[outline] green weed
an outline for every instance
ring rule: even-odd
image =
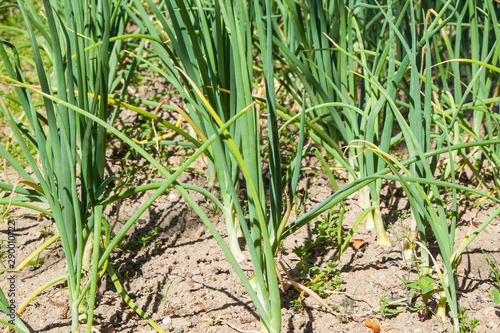
[[[401,307],[405,304],[401,302],[391,302],[387,297],[383,296],[381,296],[379,301],[380,309],[379,313],[385,317],[383,318],[389,318],[394,316],[404,311],[404,309],[397,307]]]
[[[406,287],[410,288],[408,299],[411,300],[408,307],[410,311],[418,312],[421,319],[424,319],[429,311],[428,302],[433,295],[436,291],[433,284],[439,281],[428,274],[425,274],[417,280],[413,281],[409,281],[405,276],[400,277],[401,280]],[[417,297],[419,299],[416,301],[412,301]]]
[[[314,238],[306,238],[304,244],[294,247],[292,250],[299,258],[296,265],[299,269],[301,274],[301,278],[307,281],[306,285],[310,287],[321,297],[327,297],[327,290],[332,291],[340,289],[343,281],[340,277],[340,271],[336,270],[339,262],[333,261],[326,262],[326,267],[311,266],[311,256],[316,253],[320,253],[325,250],[334,249],[338,249],[339,245],[338,243],[339,235],[343,239],[344,233],[338,221],[338,211],[332,209],[326,214],[322,215],[321,220],[315,222],[314,228],[310,231]]]
[[[500,304],[500,268],[498,263],[494,257],[484,251],[482,251],[484,257],[487,262],[494,277],[495,278],[496,286],[491,292],[491,293],[493,297],[493,302],[496,304]]]
[[[459,327],[460,333],[467,333],[474,332],[474,329],[480,324],[479,320],[475,318],[471,319],[470,320],[466,312],[467,308],[463,306],[462,305],[459,309]]]

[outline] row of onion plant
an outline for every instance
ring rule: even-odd
[[[476,151],[482,151],[493,167],[497,164],[493,146],[481,144],[480,129],[485,122],[489,139],[496,134],[496,116],[491,111],[497,101],[497,93],[492,85],[498,75],[493,67],[498,61],[498,26],[493,1],[484,1],[482,12],[471,2],[455,4],[451,1],[442,1],[431,7],[427,2],[389,1],[384,5],[331,1],[311,1],[308,6],[302,2],[280,1],[278,7],[284,22],[275,25],[275,37],[279,55],[287,66],[280,78],[284,86],[299,98],[298,90],[305,89],[308,100],[323,112],[311,113],[315,129],[326,133],[337,142],[347,144],[349,158],[356,175],[350,178],[351,182],[373,175],[387,166],[387,152],[403,139],[410,157],[421,157],[405,172],[421,179],[404,186],[412,208],[411,227],[413,231],[406,243],[406,256],[409,260],[411,239],[419,238],[422,249],[420,255],[424,260],[423,267],[433,266],[426,248],[429,228],[437,239],[445,265],[442,297],[438,313],[445,319],[447,299],[456,328],[458,312],[453,276],[458,261],[457,254],[453,252],[455,231],[457,220],[457,191],[452,189],[451,219],[447,218],[439,191],[443,185],[430,185],[436,174],[439,156],[435,155],[432,159],[423,159],[424,154],[430,150],[464,142],[464,131],[477,142]],[[359,192],[360,205],[364,208],[373,207],[372,224],[368,215],[368,227],[375,227],[379,244],[392,245],[385,232],[379,209],[381,178]],[[440,178],[444,180],[451,179],[447,186],[455,185],[455,161],[456,155],[466,156],[466,150],[450,150],[447,167]],[[472,59],[442,64],[442,44],[447,45],[448,59],[456,57],[454,51],[469,59],[469,49],[461,39],[462,34],[471,40],[473,47]],[[468,109],[474,109],[474,129],[465,121],[464,112]],[[468,15],[472,20],[466,34],[461,30],[463,18]],[[469,85],[460,81],[460,65],[469,74]],[[448,84],[442,81],[451,78],[454,83],[455,100],[449,92]],[[449,30],[458,31],[454,38],[455,50],[451,46]],[[440,81],[434,83],[433,73],[441,75]],[[476,102],[464,105],[470,95]],[[472,62],[472,73],[468,67],[460,63]],[[394,124],[401,129],[400,133],[393,133]],[[454,68],[451,73],[446,67]],[[423,274],[429,271],[424,267]]]
[[[453,6],[452,1],[441,1],[434,11],[423,1],[418,8],[412,1],[388,1],[386,5],[333,1],[229,1],[133,1],[129,3],[91,1],[87,3],[58,2],[57,11],[45,0],[47,28],[28,3],[19,2],[30,37],[40,88],[26,84],[15,47],[3,39],[0,51],[14,94],[4,96],[23,109],[28,126],[3,101],[0,106],[35,176],[28,174],[2,145],[0,153],[25,180],[18,185],[0,184],[14,196],[5,202],[33,208],[55,219],[68,264],[68,273],[44,285],[41,290],[65,278],[68,282],[73,332],[78,330],[84,297],[91,296],[86,311],[87,331],[91,331],[97,279],[107,272],[124,298],[144,318],[151,319],[128,299],[108,259],[114,248],[147,207],[168,188],[177,189],[210,230],[248,292],[259,313],[264,332],[281,331],[281,302],[275,258],[280,242],[330,208],[340,204],[354,193],[359,193],[363,212],[339,247],[337,258],[346,250],[349,239],[364,217],[373,222],[380,244],[391,245],[381,220],[380,195],[383,181],[398,181],[407,193],[424,263],[431,267],[433,258],[426,252],[429,227],[440,248],[444,270],[434,266],[441,279],[441,309],[449,303],[455,327],[459,327],[454,275],[462,251],[500,212],[496,212],[454,251],[454,239],[457,220],[457,191],[466,191],[498,201],[494,196],[456,184],[454,157],[473,147],[483,152],[492,164],[496,163],[496,117],[491,111],[497,97],[488,98],[490,91],[480,92],[482,82],[493,90],[498,43],[484,37],[481,56],[468,60],[476,71],[463,94],[452,99],[443,83],[434,83],[433,73],[449,76],[446,66],[463,69],[465,60],[442,64],[433,53],[442,43],[449,44],[444,33],[453,19],[475,12],[472,6]],[[165,106],[189,122],[191,135],[148,112],[123,102],[125,88],[115,100],[107,97],[124,79],[127,86],[130,73],[116,75],[117,61],[123,38],[141,38],[131,71],[140,62],[172,84],[181,95],[184,105]],[[195,153],[172,175],[144,149],[112,126],[121,106],[134,110],[179,133],[184,139],[183,145],[195,149]],[[159,170],[166,180],[110,194],[109,187],[116,177],[104,178],[106,132],[124,141]],[[314,150],[336,192],[292,223],[290,212],[299,177],[303,155]],[[114,237],[103,214],[103,207],[147,189],[155,191]],[[297,127],[299,133],[297,154],[286,172],[282,172],[279,121]],[[199,157],[207,164],[207,186],[218,188],[218,195],[189,184],[176,183],[176,178]],[[191,197],[188,190],[200,192],[222,209],[228,234],[227,243],[198,204]],[[350,183],[339,189],[325,159],[315,147],[303,147],[306,136],[334,157],[349,175]],[[486,114],[487,134],[482,140],[463,119],[463,111],[469,108]],[[495,16],[495,3],[486,1],[482,29],[498,36],[498,25],[489,26]],[[403,139],[410,157],[401,163],[388,154],[390,148]],[[447,153],[450,163],[444,177],[436,181],[438,157]],[[451,188],[453,206],[450,222],[440,189]],[[286,109],[280,103],[279,91],[297,101],[300,111]],[[132,18],[139,29],[133,35],[122,35],[127,15]],[[148,39],[160,64],[140,55]],[[93,263],[91,271],[86,273],[82,258],[88,245]],[[52,60],[52,71],[43,63],[39,43],[43,45]],[[243,271],[242,261],[250,259],[255,269],[250,279]],[[461,142],[462,130],[470,134],[476,142]],[[32,158],[29,148],[34,146],[41,163]],[[265,112],[267,128],[262,129],[258,122]],[[117,107],[108,121],[109,104]],[[347,159],[342,156],[341,143],[347,148]],[[31,95],[43,98],[43,103],[34,102]],[[466,104],[469,93],[477,98]],[[395,123],[402,131],[393,135]],[[178,141],[159,141],[164,144],[178,144]],[[47,210],[32,202],[46,203]],[[462,45],[454,38],[457,51]],[[23,331],[20,321],[15,329]],[[153,328],[161,329],[150,319]],[[268,152],[263,154],[264,141]]]
[[[115,79],[126,19],[121,1],[92,1],[84,2],[62,1],[55,3],[44,0],[44,17],[39,16],[29,2],[19,1],[16,6],[23,16],[33,56],[31,63],[36,71],[29,84],[22,64],[31,59],[21,58],[15,46],[8,41],[0,39],[0,53],[4,74],[2,80],[8,90],[0,96],[0,109],[32,173],[27,172],[23,166],[4,146],[0,144],[0,155],[23,179],[15,184],[0,181],[0,188],[11,192],[11,196],[0,200],[0,204],[27,207],[53,219],[59,232],[23,261],[8,278],[12,278],[32,258],[60,238],[67,267],[66,273],[42,284],[16,311],[16,321],[12,324],[2,319],[2,323],[20,332],[30,332],[19,316],[29,303],[41,292],[59,282],[66,281],[69,292],[69,306],[71,314],[71,332],[80,332],[80,322],[86,322],[88,332],[92,331],[97,281],[105,273],[109,274],[117,289],[127,302],[157,330],[162,331],[155,322],[134,305],[123,289],[108,259],[113,250],[145,210],[169,187],[181,187],[174,180],[193,160],[188,161],[173,175],[132,140],[108,124],[109,91],[115,89],[120,80]],[[111,185],[119,179],[113,175],[104,177],[108,131],[129,145],[152,163],[168,179],[164,182],[126,189],[112,196]],[[148,199],[114,236],[111,235],[111,226],[103,214],[104,207],[124,197],[151,190],[155,191]],[[5,294],[0,294],[0,308],[7,313]],[[187,139],[198,143],[186,133],[183,133]],[[189,201],[190,195],[180,188],[184,195]],[[93,265],[86,265],[86,257]]]

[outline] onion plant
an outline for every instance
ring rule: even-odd
[[[493,66],[498,66],[500,46],[498,42],[500,31],[500,26],[498,22],[498,4],[493,1],[483,1],[477,4],[471,1],[466,1],[457,5],[457,8],[450,23],[450,29],[455,32],[452,38],[447,30],[442,30],[439,35],[433,37],[432,42],[440,47],[433,49],[433,55],[436,60],[435,65],[440,77],[438,83],[442,85],[444,91],[450,91],[449,100],[458,106],[462,105],[452,117],[452,124],[461,134],[455,136],[456,143],[470,140],[479,141],[485,138],[492,138],[495,134],[495,125],[496,121],[493,111],[499,98],[498,73],[494,70],[483,68],[480,63],[489,63]],[[498,164],[497,147],[486,147],[473,151],[475,163],[467,165],[473,170],[475,177],[482,179],[478,169],[482,164],[481,160],[488,161],[492,166]],[[456,168],[462,167],[465,163],[466,152],[456,152],[461,159]],[[472,110],[472,124],[468,122],[462,111],[468,109]],[[442,177],[447,179],[453,171],[448,165]],[[436,119],[440,128],[445,125]],[[466,61],[448,61],[454,59],[462,59]],[[493,168],[492,172],[496,175],[497,169]],[[466,103],[471,99],[472,103]],[[496,182],[498,177],[494,177]]]
[[[410,10],[411,39],[406,41],[402,35],[396,31],[402,47],[405,51],[410,65],[410,78],[408,91],[411,97],[408,104],[411,133],[405,131],[405,124],[399,119],[398,124],[402,125],[402,131],[410,156],[423,156],[423,152],[430,150],[432,145],[431,138],[431,121],[435,122],[442,131],[441,135],[437,139],[434,148],[447,147],[462,142],[462,127],[469,128],[467,122],[456,122],[455,119],[463,119],[464,104],[468,93],[472,91],[477,79],[482,76],[481,71],[477,71],[467,88],[464,96],[459,98],[459,103],[455,104],[455,99],[449,97],[445,90],[433,93],[433,61],[430,50],[437,48],[435,37],[441,34],[428,34],[433,29],[432,24],[423,25],[422,37],[421,42],[417,43],[417,27],[414,12]],[[454,273],[459,261],[458,254],[454,251],[455,231],[458,217],[457,192],[453,187],[451,191],[452,207],[445,207],[439,191],[441,186],[431,185],[423,185],[414,182],[405,190],[409,197],[414,196],[410,201],[412,208],[412,222],[418,230],[422,248],[421,254],[423,261],[424,273],[431,264],[428,252],[425,248],[428,235],[426,231],[429,225],[437,240],[444,263],[444,273],[441,277],[443,290],[437,313],[445,320],[447,302],[450,307],[455,329],[458,324],[458,309],[454,283]],[[436,178],[438,159],[428,160],[423,159],[411,167],[411,173],[430,180]],[[451,183],[455,184],[455,158],[459,152],[465,157],[465,152],[460,150],[454,151],[450,149],[448,155],[448,164],[441,179],[451,178]],[[441,9],[440,13],[448,9],[448,18],[443,22],[449,22],[456,10],[447,2]],[[421,43],[425,42],[425,46],[421,62],[417,56]],[[494,52],[497,42],[491,50],[484,55],[488,60]],[[448,34],[448,25],[441,27],[443,35]],[[485,150],[489,160],[494,157],[487,153],[491,148],[486,146]],[[451,215],[447,216],[446,209],[451,209]],[[420,205],[423,198],[427,204],[424,206]],[[419,68],[425,68],[424,72],[419,74]],[[434,199],[432,206],[428,198]],[[471,30],[478,27],[471,24]]]
[[[364,140],[377,144],[383,151],[388,152],[390,148],[402,136],[393,136],[392,129],[393,117],[385,99],[374,85],[362,75],[369,68],[374,79],[380,82],[386,81],[385,86],[394,94],[405,70],[396,71],[395,63],[398,57],[408,63],[408,56],[403,47],[396,55],[393,45],[401,45],[395,37],[395,32],[401,30],[400,34],[408,34],[407,13],[411,2],[388,2],[386,6],[355,4],[350,2],[339,6],[336,1],[326,2],[313,1],[312,6],[286,1],[281,10],[284,14],[283,34],[285,38],[277,43],[283,46],[280,50],[283,56],[308,93],[307,96],[312,103],[341,101],[336,105],[326,105],[314,121],[332,136],[339,134],[345,145],[354,140]],[[359,196],[360,204],[363,208],[373,206],[374,210],[367,220],[367,227],[376,227],[378,240],[381,244],[390,245],[381,220],[379,205],[381,184],[379,180],[367,188],[363,189]],[[350,174],[350,181],[377,171],[386,164],[377,156],[370,153],[360,155],[360,149],[348,147],[348,156],[355,174]],[[355,57],[350,56],[341,50],[360,55]],[[418,52],[423,45],[422,40],[416,46]],[[419,115],[412,113],[413,120],[419,120]],[[415,128],[419,127],[417,121],[413,121]],[[435,34],[437,30],[433,29],[430,33]],[[436,19],[432,25],[438,24]],[[444,8],[439,17],[445,12]],[[428,137],[428,130],[424,137]]]
[[[137,21],[146,33],[157,39],[162,38],[152,22],[157,22],[161,26],[167,40],[163,43],[152,43],[163,66],[164,70],[151,63],[150,67],[168,80],[180,92],[185,104],[184,110],[177,108],[180,114],[187,119],[201,141],[207,143],[207,139],[216,134],[217,139],[209,148],[212,163],[215,167],[220,199],[212,197],[222,209],[228,234],[229,253],[225,242],[219,242],[253,300],[261,317],[263,330],[277,333],[281,328],[281,306],[274,257],[279,239],[278,231],[282,221],[282,181],[276,115],[273,111],[273,82],[272,39],[265,37],[266,32],[264,26],[272,17],[265,18],[264,11],[270,13],[270,8],[262,8],[258,1],[238,2],[220,0],[215,2],[197,1],[188,4],[184,1],[173,1],[161,3],[157,6],[151,1],[146,1],[155,15],[152,21],[139,1],[134,1],[141,21]],[[270,189],[268,206],[265,193],[260,141],[259,115],[253,99],[254,35],[256,31],[264,35],[258,45],[262,52],[268,106],[266,110],[269,114],[269,151]],[[255,270],[252,282],[244,275],[238,262],[246,259],[237,241],[243,232]],[[209,222],[205,222],[216,239],[221,239],[218,233]],[[238,114],[242,115],[232,123],[228,123]],[[247,198],[246,207],[241,200],[242,196]],[[246,182],[241,183],[240,174]],[[246,195],[240,192],[246,188]]]
[[[347,147],[347,156],[351,164],[349,175],[350,182],[373,173],[385,167],[385,161],[372,153],[360,154],[360,149],[347,145],[354,140],[364,140],[375,144],[388,153],[392,146],[402,140],[401,132],[396,135],[392,130],[394,117],[385,97],[380,92],[378,87],[366,79],[366,72],[370,70],[370,78],[382,83],[394,100],[401,84],[405,85],[403,78],[412,58],[416,56],[429,38],[438,34],[450,19],[445,15],[454,13],[449,1],[436,8],[435,16],[426,31],[416,28],[409,14],[413,9],[411,1],[398,2],[388,1],[386,5],[368,5],[351,2],[346,3],[313,1],[310,7],[298,2],[282,1],[280,9],[283,14],[283,33],[277,25],[276,37],[283,60],[292,70],[292,74],[283,74],[285,86],[306,91],[306,97],[314,106],[323,103],[322,112],[315,115],[314,123],[331,137],[340,139]],[[376,229],[378,242],[385,245],[391,244],[385,232],[380,210],[380,194],[382,182],[378,181],[360,191],[359,200],[361,207],[375,207],[367,219],[367,227]],[[414,131],[418,129],[417,138],[425,151],[430,147],[430,109],[427,103],[424,119],[418,108],[410,114],[409,120]],[[402,43],[411,43],[413,53],[409,53]],[[293,80],[286,77],[298,77],[299,86]],[[420,61],[416,58],[415,65],[420,65]]]
[[[29,174],[2,146],[0,153],[19,174],[30,189],[4,184],[0,184],[4,188],[25,195],[30,201],[46,203],[50,208],[50,215],[54,220],[59,232],[67,264],[67,278],[69,293],[69,305],[72,318],[72,331],[79,331],[79,322],[84,298],[89,294],[81,289],[86,280],[91,281],[91,292],[95,293],[98,273],[96,265],[89,276],[84,276],[83,259],[86,242],[93,241],[93,257],[98,259],[102,222],[102,205],[98,204],[110,179],[104,179],[106,139],[106,130],[86,117],[82,117],[71,111],[68,105],[76,106],[103,120],[107,119],[108,105],[107,100],[110,50],[114,47],[108,41],[119,25],[116,20],[119,9],[118,3],[92,1],[82,2],[65,1],[54,4],[47,0],[43,2],[45,19],[41,19],[29,2],[19,1],[18,7],[23,16],[31,45],[39,92],[58,99],[59,103],[43,96],[43,106],[37,103],[26,88],[25,76],[15,47],[7,41],[1,40],[0,52],[7,74],[4,78],[16,93],[7,97],[18,105],[28,120],[28,124],[23,124],[17,116],[18,111],[7,107],[2,99],[0,108],[16,139],[33,173]],[[90,333],[95,297],[90,297],[87,316],[88,328]],[[85,48],[94,44],[98,40],[104,40],[103,44],[85,53]],[[32,155],[29,147],[35,147],[39,162]],[[53,68],[46,67],[43,61],[48,58]],[[89,26],[90,17],[95,24]],[[89,98],[90,94],[101,98]],[[22,199],[15,198],[14,204]],[[47,53],[42,54],[41,49],[45,49]]]
[[[112,177],[105,179],[104,174],[107,129],[108,103],[108,92],[116,83],[110,80],[117,68],[117,55],[121,44],[109,42],[114,34],[123,34],[124,24],[120,1],[114,2],[101,1],[78,2],[66,1],[54,3],[47,0],[43,2],[45,19],[41,19],[29,2],[19,1],[17,6],[22,14],[31,45],[38,86],[27,85],[15,46],[5,40],[1,40],[0,51],[6,73],[3,79],[13,90],[15,94],[5,94],[6,99],[19,106],[22,117],[16,108],[8,107],[3,97],[0,101],[0,108],[16,139],[33,173],[28,173],[4,147],[0,145],[0,153],[23,180],[15,185],[0,183],[1,187],[12,192],[9,203],[35,209],[52,218],[57,225],[67,264],[67,273],[43,285],[28,300],[58,281],[67,280],[69,292],[69,304],[72,320],[71,331],[77,332],[86,309],[87,332],[92,331],[92,326],[97,279],[106,271],[105,263],[112,247],[107,247],[108,253],[101,257],[100,248],[108,245],[110,237],[108,222],[103,218],[103,206],[101,202],[108,193],[107,186],[117,178]],[[88,273],[84,264],[84,251],[88,244],[94,264]],[[117,235],[119,240],[138,217],[134,217]],[[40,208],[28,202],[47,204],[50,210]],[[30,148],[34,148],[38,158],[33,157]],[[17,310],[18,314],[25,308],[26,302]],[[28,124],[21,122],[23,116],[27,118]],[[43,103],[35,102],[42,96]],[[108,271],[111,275],[112,268],[108,265]]]
[[[368,66],[380,81],[391,82],[394,75],[394,33],[388,28],[389,24],[373,6],[355,6],[352,1],[347,3],[335,1],[311,1],[307,7],[304,2],[281,1],[279,7],[283,15],[283,34],[277,25],[275,36],[285,36],[276,41],[284,62],[290,66],[292,74],[284,73],[284,84],[295,90],[304,89],[309,103],[314,106],[325,105],[313,112],[311,121],[316,124],[318,129],[328,134],[335,145],[343,144],[348,147],[346,156],[350,162],[349,177],[350,182],[374,172],[384,166],[384,162],[379,160],[378,156],[371,153],[361,154],[360,149],[349,146],[352,140],[366,140],[380,146],[384,151],[388,151],[393,137],[391,131],[382,131],[381,128],[391,128],[393,118],[389,112],[384,112],[384,99],[368,80],[357,74],[362,66]],[[359,194],[359,203],[363,209],[373,207],[366,219],[367,229],[376,228],[378,243],[385,245],[391,245],[384,228],[379,204],[380,198],[381,181],[376,181],[369,187],[362,188]],[[372,62],[368,57],[365,48],[376,49],[377,53]],[[361,58],[354,58],[339,50],[347,50],[351,53],[357,51]],[[300,85],[295,83],[293,77],[299,78]],[[384,24],[376,24],[377,20],[382,20]],[[408,6],[403,3],[399,3],[395,6]],[[401,24],[402,14],[396,24]],[[392,10],[392,5],[390,1],[387,6]],[[384,38],[388,30],[388,39]]]
[[[292,70],[292,74],[283,74],[284,80],[290,75],[299,79],[301,86],[286,80],[285,86],[305,90],[310,101],[321,101],[326,114],[317,114],[313,122],[321,126],[315,128],[328,132],[332,138],[339,133],[344,143],[350,143],[348,156],[356,162],[351,162],[356,175],[351,182],[371,177],[386,166],[388,152],[392,145],[404,139],[409,155],[419,157],[407,172],[416,178],[405,187],[412,209],[412,223],[418,230],[423,249],[426,245],[428,226],[436,236],[445,264],[443,300],[448,300],[456,325],[457,309],[453,275],[458,260],[453,252],[456,221],[456,190],[452,190],[451,222],[447,218],[439,190],[442,185],[432,184],[437,170],[438,155],[430,160],[422,158],[431,148],[432,124],[437,124],[442,131],[437,142],[437,148],[462,143],[461,132],[463,128],[479,143],[478,129],[474,130],[464,122],[463,112],[466,95],[459,95],[457,104],[447,91],[448,84],[443,85],[443,90],[433,84],[433,67],[436,62],[443,77],[451,77],[431,55],[431,50],[439,54],[438,42],[441,35],[446,43],[455,15],[462,20],[466,12],[477,18],[477,8],[471,4],[457,7],[450,1],[442,1],[432,9],[424,2],[415,3],[411,1],[395,2],[388,1],[385,5],[345,3],[350,14],[342,14],[344,6],[334,6],[332,2],[314,2],[310,7],[298,2],[282,1],[283,25],[275,26],[280,55]],[[493,98],[488,99],[495,73],[490,70],[488,75],[478,70],[479,61],[470,60],[477,67],[472,82],[467,85],[467,92],[474,91],[473,87],[481,87],[484,95],[472,94],[480,100],[486,100],[492,107],[497,100],[495,91]],[[495,20],[492,26],[481,26],[484,31],[495,31],[482,39],[482,56],[485,61],[498,54],[498,38],[494,39],[499,26]],[[370,183],[371,204],[365,193],[360,193],[360,200],[377,209],[382,179]],[[465,155],[464,150],[449,150],[449,166],[442,180],[451,177],[450,187],[455,183],[453,159],[459,154]],[[389,245],[380,218],[374,216],[378,242]],[[478,143],[478,148],[484,152],[488,159],[496,159],[489,146]],[[496,133],[495,118],[491,112],[486,112],[491,133]],[[484,19],[487,24],[496,6],[491,2],[484,2],[488,14]],[[394,117],[402,131],[395,136],[392,131]],[[424,266],[432,266],[427,251],[423,250]],[[460,81],[455,78],[455,91],[462,89]],[[328,37],[333,47],[325,45],[323,38]],[[366,144],[378,146],[376,153]],[[402,116],[401,108],[409,111],[407,116]],[[476,108],[476,113],[481,115],[486,111]],[[474,24],[469,28],[478,30],[479,24]],[[407,94],[407,99],[399,100],[401,94]],[[341,74],[344,68],[350,69],[346,75]],[[458,68],[458,64],[445,64]],[[470,36],[478,36],[477,30]],[[478,119],[477,124],[482,125],[483,121]],[[348,78],[339,81],[337,77]],[[333,104],[334,99],[342,101]],[[303,222],[296,222],[299,227]]]
[[[204,141],[217,131],[217,127],[226,122],[238,112],[246,107],[251,107],[251,111],[247,113],[228,129],[238,149],[245,148],[247,163],[253,165],[249,169],[254,176],[260,173],[260,164],[258,146],[258,132],[257,115],[252,104],[253,75],[252,70],[252,24],[247,9],[248,5],[244,2],[234,7],[228,2],[219,1],[213,2],[196,1],[191,4],[183,1],[164,2],[158,7],[149,0],[148,4],[155,14],[155,20],[162,30],[168,40],[162,45],[155,43],[154,47],[166,70],[159,72],[182,93],[185,104],[184,110],[177,108],[180,115],[187,119],[199,140]],[[208,178],[210,187],[216,180],[223,205],[223,213],[227,229],[229,245],[234,255],[240,260],[245,260],[237,238],[242,236],[239,219],[235,207],[235,198],[232,193],[240,191],[239,169],[236,159],[229,152],[229,148],[218,141],[209,148],[212,159],[204,159],[208,166]],[[147,17],[147,12],[137,0],[138,15],[144,19],[139,23],[149,34],[156,38],[163,38]],[[202,92],[203,100],[196,89],[185,90],[184,86],[195,86]]]

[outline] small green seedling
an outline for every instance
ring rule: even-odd
[[[497,283],[497,288],[500,288],[500,268],[498,263],[494,257],[487,253],[483,251],[483,254],[487,262],[490,267],[490,269],[494,276]]]
[[[404,276],[401,278],[406,287],[408,287],[411,289],[410,293],[410,297],[413,297],[417,292],[421,295],[424,303],[426,303],[432,296],[435,292],[435,289],[433,285],[437,280],[428,274],[424,274],[419,280],[413,281],[408,281]]]
[[[139,235],[139,236],[133,239],[128,243],[123,246],[122,249],[131,250],[132,250],[136,249],[140,247],[141,250],[145,248],[154,238],[154,237],[158,235],[161,230],[162,229],[158,227],[154,227],[146,234]]]
[[[329,295],[324,290],[331,290],[329,291],[339,290],[343,281],[340,277],[340,271],[336,270],[338,263],[338,259],[326,262],[326,267],[322,268],[318,266],[312,266],[310,258],[313,254],[328,249],[338,249],[340,240],[345,237],[345,233],[342,229],[342,225],[338,220],[338,210],[330,209],[328,213],[321,216],[321,220],[315,222],[315,227],[310,231],[314,238],[306,238],[304,244],[293,248],[292,251],[298,256],[297,266],[306,281],[306,286],[310,288],[318,294],[321,298],[325,298]]]
[[[493,302],[496,304],[500,304],[500,268],[495,258],[489,254],[483,251],[483,256],[484,254],[485,259],[490,267],[490,269],[494,276],[496,281],[496,288],[494,288],[491,292],[491,293],[493,297]]]
[[[480,324],[479,320],[475,318],[469,320],[469,318],[467,314],[466,313],[467,308],[463,306],[461,306],[459,310],[459,316],[458,314],[459,320],[459,325],[460,333],[468,333],[473,332],[476,327]]]
[[[295,313],[302,314],[304,311],[303,305],[299,299],[294,299],[290,301],[290,306],[294,309]]]
[[[158,234],[161,229],[159,227],[155,227],[147,234],[139,238],[139,241],[142,245],[141,249],[143,249],[145,248],[147,244],[149,244],[156,235],[158,235]]]
[[[43,257],[41,258],[39,258],[35,260],[30,260],[28,263],[28,265],[33,266],[42,266],[44,264],[45,260],[45,258]]]
[[[499,289],[495,288],[491,291],[491,293],[493,297],[493,302],[498,305],[500,304],[500,293]]]
[[[410,288],[409,297],[409,305],[408,307],[410,311],[419,312],[421,320],[424,320],[428,312],[428,308],[427,304],[429,300],[436,291],[433,285],[437,280],[429,275],[430,274],[425,274],[419,279],[415,281],[408,281],[404,276],[400,278],[406,287]],[[421,302],[411,302],[417,296],[421,296]]]
[[[381,296],[380,299],[379,303],[380,307],[380,313],[386,318],[392,317],[404,311],[405,310],[396,308],[405,304],[401,302],[391,302],[387,297]]]
[[[219,313],[216,317],[215,315],[210,316],[210,318],[207,322],[209,326],[216,326],[221,325],[222,321],[221,319],[221,315]]]
[[[50,237],[54,235],[54,232],[52,231],[50,226],[46,225],[44,225],[42,230],[40,230],[40,232],[42,236],[42,238],[46,238]]]

